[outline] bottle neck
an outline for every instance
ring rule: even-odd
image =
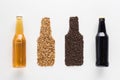
[[[40,35],[45,37],[51,35],[50,20],[50,19],[46,17],[42,19],[41,24],[41,28]]]
[[[16,34],[23,34],[23,27],[22,16],[17,16],[16,19],[17,17],[16,24]]]
[[[70,28],[69,29],[70,33],[71,31],[74,32],[79,32],[79,27],[78,18],[76,17],[70,17],[69,24]]]
[[[98,33],[103,32],[106,34],[105,21],[105,19],[104,18],[100,18],[99,20],[99,24]]]

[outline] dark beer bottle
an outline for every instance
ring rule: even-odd
[[[98,25],[99,29],[98,27],[98,32],[96,36],[96,66],[108,66],[108,36],[106,32],[105,23],[105,18],[99,18],[99,27]]]

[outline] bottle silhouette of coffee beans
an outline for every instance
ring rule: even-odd
[[[84,64],[83,63],[83,37],[79,32],[79,26],[78,17],[70,17],[69,24],[70,28],[69,26],[69,30],[68,34],[65,35],[65,64],[68,66],[76,66]]]

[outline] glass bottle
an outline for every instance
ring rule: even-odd
[[[16,19],[16,30],[15,35],[13,39],[13,67],[17,68],[18,66],[18,68],[21,67],[25,67],[26,65],[26,41],[25,37],[23,33],[23,27],[22,16],[17,16]]]
[[[96,36],[96,66],[108,66],[108,38],[109,40],[107,33],[106,34],[105,22],[105,18],[99,18],[99,25],[98,32]]]

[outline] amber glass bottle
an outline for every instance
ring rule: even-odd
[[[25,67],[26,65],[26,41],[23,33],[23,29],[22,16],[17,16],[16,19],[17,19],[16,22],[16,30],[15,35],[13,41],[13,67],[17,68],[18,66],[18,68],[21,67]]]

